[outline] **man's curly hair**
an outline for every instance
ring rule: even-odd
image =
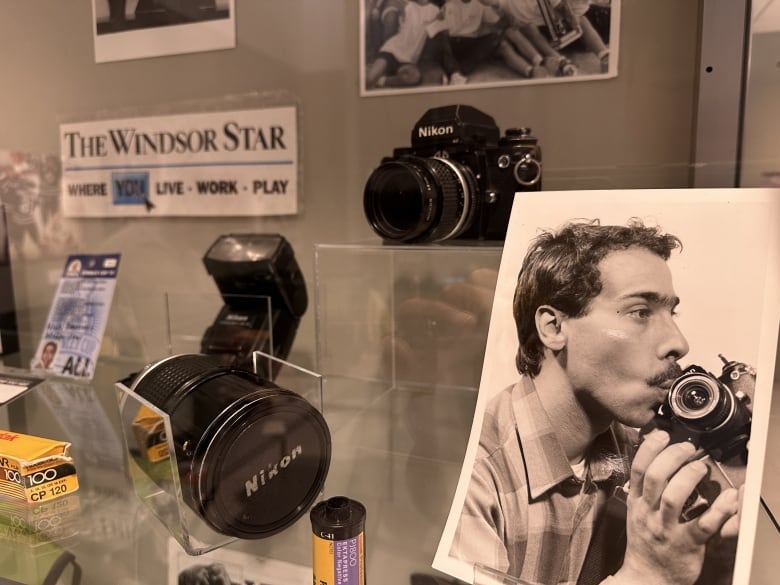
[[[647,227],[638,219],[632,219],[627,226],[601,226],[599,220],[586,220],[568,223],[556,231],[545,231],[533,240],[522,263],[514,295],[513,310],[518,335],[519,347],[516,362],[519,372],[534,377],[540,372],[545,349],[538,336],[535,319],[536,308],[548,304],[571,317],[580,317],[587,313],[590,301],[600,293],[602,288],[601,276],[598,265],[610,252],[636,247],[646,249],[667,261],[674,249],[682,249],[682,243],[676,236],[664,233],[657,227]]]

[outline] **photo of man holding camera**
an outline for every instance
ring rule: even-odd
[[[517,342],[515,380],[478,402],[469,450],[456,499],[462,494],[462,508],[454,503],[434,566],[462,578],[469,576],[462,564],[496,570],[527,584],[681,585],[731,583],[742,502],[755,372],[749,365],[724,359],[722,375],[680,362],[690,351],[689,341],[677,321],[678,295],[668,261],[682,250],[682,239],[635,218],[617,226],[590,219],[576,219],[533,233],[517,274],[511,304]],[[491,376],[491,349],[509,344],[495,334],[489,339],[480,393]],[[529,233],[529,215],[517,221],[515,208],[504,255],[512,243],[511,226],[521,221]],[[501,284],[500,275],[491,327],[496,323]],[[442,557],[462,563],[455,572]],[[512,270],[502,258],[502,273]]]

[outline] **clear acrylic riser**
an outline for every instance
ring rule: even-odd
[[[337,376],[353,379],[379,381],[391,387],[442,387],[472,389],[478,387],[493,297],[501,254],[500,246],[435,245],[423,246],[358,245],[321,245],[315,246],[317,343],[318,370],[328,377]]]
[[[467,246],[456,242],[451,245],[412,246],[366,245],[318,245],[315,249],[316,272],[317,368],[325,377],[325,413],[333,434],[334,458],[324,495],[344,495],[362,502],[367,508],[366,530],[367,574],[371,584],[411,583],[411,576],[435,576],[431,565],[447,516],[460,472],[475,406],[501,249],[495,246]]]

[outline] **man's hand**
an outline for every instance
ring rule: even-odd
[[[689,461],[696,449],[688,442],[669,445],[669,435],[663,431],[655,431],[647,436],[638,450],[632,464],[628,501],[627,534],[627,547],[623,565],[615,576],[617,582],[638,585],[692,585],[701,573],[706,543],[726,526],[730,530],[739,507],[737,489],[724,490],[703,514],[691,521],[681,521],[680,516],[687,499],[707,473],[707,465],[700,461]]]

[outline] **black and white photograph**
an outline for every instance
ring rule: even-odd
[[[4,206],[6,219],[8,255],[13,260],[36,259],[56,256],[64,250],[75,251],[81,244],[81,236],[76,228],[66,222],[61,208],[60,185],[62,174],[61,158],[56,154],[31,153],[0,149],[0,203]]]
[[[189,556],[173,538],[168,540],[168,585],[310,585],[312,577],[311,568],[279,560],[256,556],[239,551],[225,548],[219,549],[196,556]]]
[[[777,234],[780,205],[769,189],[695,189],[526,193],[516,197],[500,265],[474,419],[458,485],[433,564],[434,568],[470,583],[484,582],[479,575],[497,572],[527,585],[590,584],[747,585],[756,531],[780,312]]]
[[[234,0],[93,0],[93,12],[95,24],[95,58],[97,63],[230,48],[235,48],[235,15]]]
[[[615,77],[617,70],[620,12],[620,0],[360,0],[361,95],[367,96],[499,86],[582,81]]]

